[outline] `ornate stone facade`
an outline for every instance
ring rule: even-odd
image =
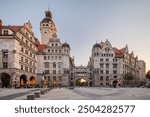
[[[121,49],[117,49],[116,47],[112,47],[112,46],[108,40],[104,41],[106,42],[97,43],[93,46],[92,53],[92,55],[89,62],[89,65],[93,67],[94,81],[95,81],[94,84],[96,86],[111,86],[115,83],[116,83],[121,86],[124,86],[125,84],[124,78],[123,78],[125,74],[130,73],[133,75],[133,85],[135,86],[139,84],[139,80],[140,76],[139,77],[140,69],[138,60],[138,56],[134,57],[134,53],[129,53],[127,45],[126,47]]]
[[[70,57],[70,49],[71,51],[70,45],[66,43],[66,42],[62,44],[57,36],[56,32],[57,32],[55,25],[52,18],[52,14],[49,10],[45,12],[45,18],[41,21],[40,25],[41,37],[41,44],[38,42],[37,62],[37,74],[39,79],[46,79],[49,85],[64,86],[68,86],[68,82],[69,82],[71,68],[74,67],[74,62],[73,58]]]
[[[36,78],[36,64],[37,66],[36,57],[37,48],[36,45],[36,40],[32,31],[32,27],[30,22],[26,23],[22,26],[6,26],[2,25],[2,21],[0,21],[0,45],[0,83],[2,87],[7,87],[11,85],[14,86],[19,86],[22,78],[25,87],[26,85],[28,80],[35,78]]]
[[[125,84],[124,78],[123,78],[125,74],[130,73],[134,76],[133,82],[135,86],[138,84],[140,77],[144,77],[144,69],[145,67],[144,62],[140,62],[137,56],[135,57],[133,52],[129,53],[127,46],[121,49],[117,49],[116,47],[112,47],[111,43],[107,40],[104,42],[94,44],[92,50],[92,54],[89,61],[87,66],[75,66],[74,59],[70,55],[71,48],[69,44],[65,43],[61,43],[61,42],[57,35],[57,30],[55,24],[53,20],[52,14],[49,10],[45,12],[45,18],[40,22],[41,40],[41,44],[39,41],[34,35],[32,31],[32,26],[30,22],[26,23],[21,26],[12,26],[8,25],[8,26],[3,25],[0,19],[0,86],[4,87],[13,86],[20,86],[22,80],[25,87],[27,85],[28,81],[32,81],[34,78],[36,82],[46,79],[47,85],[56,86],[76,86],[76,80],[83,79],[87,81],[87,86],[112,86],[114,83],[121,86]]]

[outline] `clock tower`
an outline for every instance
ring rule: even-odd
[[[47,45],[49,41],[54,40],[55,40],[57,36],[56,33],[57,31],[54,23],[52,18],[52,14],[50,10],[48,9],[49,10],[45,12],[45,17],[40,23],[41,38],[41,44],[46,44]]]

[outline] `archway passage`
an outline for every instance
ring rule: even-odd
[[[8,88],[10,85],[10,75],[7,73],[1,73],[1,77],[2,87],[4,87]]]
[[[20,78],[20,86],[25,87],[27,84],[27,76],[25,75],[21,75]]]
[[[34,86],[36,85],[36,81],[34,75],[33,77],[32,75],[28,81],[28,85],[31,86],[29,85]]]
[[[81,79],[76,80],[76,86],[82,87],[87,86],[88,86],[88,82],[84,79],[81,78]]]
[[[113,86],[115,89],[118,83],[117,79],[116,81],[115,79],[113,82]]]

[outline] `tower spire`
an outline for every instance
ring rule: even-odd
[[[48,3],[48,11],[50,11],[50,5]]]

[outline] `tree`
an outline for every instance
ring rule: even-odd
[[[128,72],[130,73],[126,73],[123,77],[127,85],[129,85],[129,82],[133,80],[134,77],[133,77],[132,73]]]
[[[146,75],[146,78],[150,80],[150,70],[149,70]]]

